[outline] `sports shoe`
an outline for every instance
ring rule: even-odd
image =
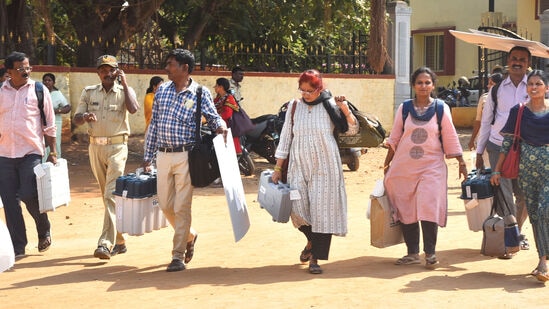
[[[118,254],[122,254],[127,252],[127,248],[125,244],[116,244],[113,248],[110,253],[111,255],[111,257],[116,255]]]
[[[98,246],[98,247],[94,252],[94,257],[96,257],[100,259],[110,259],[111,255],[110,251],[104,246]]]
[[[181,259],[172,259],[171,263],[168,265],[166,271],[168,272],[172,272],[181,271],[185,269],[185,265]]]

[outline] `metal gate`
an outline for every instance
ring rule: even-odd
[[[502,66],[506,66],[507,52],[494,50],[478,47],[478,60],[479,84],[478,88],[481,94],[487,90],[487,85],[488,77],[491,73],[490,71],[494,66],[498,64]],[[501,35],[515,39],[523,40],[524,38],[513,32],[505,28],[485,26],[479,26],[478,30]],[[537,57],[532,57],[532,68],[538,68],[543,66],[543,60]]]

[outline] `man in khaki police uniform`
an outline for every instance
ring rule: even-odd
[[[116,179],[123,175],[128,154],[127,142],[130,131],[128,112],[134,114],[139,107],[134,90],[128,86],[124,72],[118,68],[116,57],[109,55],[105,55],[98,58],[97,63],[97,73],[102,83],[84,88],[73,120],[76,125],[88,124],[88,133],[90,138],[89,155],[91,168],[101,189],[105,209],[103,229],[93,256],[102,259],[110,259],[110,257],[127,251],[123,235],[116,230],[115,200],[112,193],[115,189]],[[114,83],[118,77],[121,83]]]

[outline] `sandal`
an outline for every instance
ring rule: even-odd
[[[309,273],[314,274],[322,274],[323,271],[322,271],[321,267],[317,264],[310,264],[309,267]]]
[[[520,241],[520,250],[529,250],[530,248],[528,240],[525,237],[524,239]]]
[[[51,238],[52,237],[48,236],[47,237],[39,239],[38,246],[38,251],[41,252],[47,251],[50,248],[51,244]]]
[[[429,257],[426,257],[425,260],[426,261],[425,266],[428,269],[434,269],[436,268],[438,263],[439,263],[435,254],[434,254]]]
[[[549,275],[546,270],[544,271],[540,270],[537,268],[531,272],[532,277],[533,276],[536,277],[538,281],[543,282],[549,281]]]
[[[407,265],[416,264],[420,264],[421,262],[418,256],[408,255],[398,259],[394,264],[397,265]]]
[[[309,261],[312,255],[312,248],[309,249],[308,250],[306,246],[302,251],[300,255],[300,259],[301,263],[305,263]]]
[[[188,242],[187,243],[185,254],[184,263],[187,264],[192,260],[194,253],[194,248],[198,235],[199,234],[196,234],[193,239],[192,241]]]

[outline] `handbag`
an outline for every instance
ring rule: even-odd
[[[504,222],[503,218],[496,214],[492,207],[492,214],[484,221],[483,226],[483,236],[480,254],[487,256],[499,257],[505,255],[506,251],[504,240]]]
[[[493,207],[498,210],[498,207],[503,215],[504,231],[504,242],[506,249],[506,253],[514,253],[520,251],[520,245],[521,237],[516,218],[512,213],[512,210],[504,196],[502,191],[501,186],[496,186],[494,191],[494,202]]]
[[[231,131],[233,136],[239,137],[244,135],[255,127],[255,125],[247,114],[242,107],[239,106],[239,112],[234,111],[230,121],[230,125]]]
[[[283,183],[287,183],[287,176],[289,164],[289,159],[290,155],[288,153],[288,157],[283,161],[281,168],[282,168],[281,175],[281,180]],[[291,112],[290,129],[292,139],[293,141],[293,132],[294,116],[297,104],[297,101],[294,101]]]
[[[351,102],[347,101],[350,111],[356,118],[359,124],[359,132],[355,135],[338,135],[337,138],[338,147],[345,148],[377,147],[383,142],[386,136],[386,132],[376,117],[372,115],[369,115],[358,110]]]
[[[513,142],[503,162],[501,170],[501,176],[510,179],[514,179],[518,178],[519,171],[520,153],[521,149],[520,144],[520,127],[524,106],[522,103],[519,108],[515,125],[513,140]]]
[[[195,143],[190,151],[188,155],[189,169],[191,180],[191,184],[195,187],[205,187],[212,183],[216,179],[221,176],[220,175],[219,167],[213,144],[213,140],[215,136],[213,133],[207,133],[202,136],[201,129],[201,108],[202,86],[199,86],[197,90],[197,109],[195,113],[196,128],[195,135]]]
[[[514,253],[520,251],[520,233],[518,229],[518,225],[515,217],[511,214],[511,210],[504,197],[500,186],[494,187],[494,198],[490,216],[483,222],[483,239],[481,249],[481,254],[488,256],[493,256],[498,257],[510,253]],[[503,218],[497,214],[497,209],[499,209],[503,215]]]

